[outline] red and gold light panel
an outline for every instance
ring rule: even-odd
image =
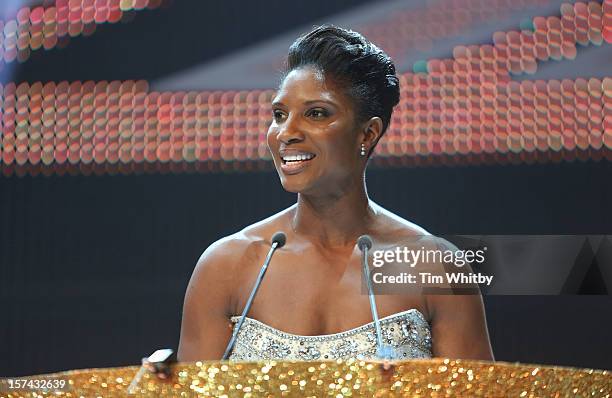
[[[0,68],[6,63],[15,61],[24,62],[30,57],[31,52],[41,49],[49,50],[57,46],[65,46],[71,37],[92,35],[95,31],[97,24],[108,23],[115,23],[121,20],[125,12],[135,10],[152,9],[156,8],[161,4],[161,0],[57,0],[50,5],[43,5],[36,7],[24,7],[18,10],[14,17],[6,20],[0,20]]]
[[[612,158],[612,77],[551,80],[513,80],[514,75],[535,73],[540,62],[576,58],[578,45],[608,46],[611,40],[612,1],[562,4],[560,16],[533,18],[532,29],[494,33],[492,45],[456,46],[452,59],[432,59],[424,62],[419,71],[400,75],[401,97],[388,131],[377,147],[373,161],[380,165],[421,165],[556,162],[566,160]],[[181,92],[153,92],[145,81],[101,82],[78,82],[5,84],[0,87],[1,130],[0,163],[4,174],[103,173],[257,170],[272,168],[265,138],[271,118],[271,100],[274,90]]]

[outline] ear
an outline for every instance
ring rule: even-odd
[[[368,152],[377,144],[382,134],[383,130],[383,123],[381,117],[372,117],[362,125],[363,127],[363,134],[361,138],[360,144],[365,144]]]

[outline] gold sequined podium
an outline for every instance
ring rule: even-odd
[[[159,380],[155,375],[148,373],[143,376],[134,395],[128,395],[127,390],[139,367],[79,370],[43,375],[48,378],[62,378],[69,381],[69,387],[64,391],[25,391],[7,390],[7,385],[2,385],[0,397],[122,397],[131,396],[154,397],[271,397],[290,396],[294,397],[351,396],[381,397],[386,396],[429,397],[612,397],[612,375],[611,371],[482,361],[437,359],[397,361],[390,370],[384,370],[380,363],[355,360],[318,362],[261,361],[257,362],[210,362],[180,363],[172,365],[173,376],[167,380]]]

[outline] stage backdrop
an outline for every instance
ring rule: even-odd
[[[0,177],[0,298],[3,304],[0,319],[0,376],[21,375],[80,368],[135,364],[158,347],[177,348],[184,291],[199,255],[210,243],[292,204],[296,197],[283,191],[275,172],[254,173],[105,176]],[[611,163],[580,162],[543,165],[378,169],[367,172],[371,199],[436,234],[603,234],[612,232],[612,187],[609,182],[612,171]],[[499,360],[612,369],[612,346],[609,332],[612,328],[612,299],[595,272],[588,272],[573,296],[485,296],[486,311],[495,357]]]

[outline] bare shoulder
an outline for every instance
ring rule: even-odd
[[[272,231],[282,216],[282,212],[266,219],[248,226],[237,232],[219,239],[210,245],[200,256],[193,271],[186,293],[186,309],[192,308],[188,304],[195,303],[201,307],[201,303],[209,303],[212,309],[208,311],[218,311],[228,317],[235,313],[235,295],[244,271],[260,263],[262,258],[269,247],[271,234],[267,231]]]
[[[431,234],[424,228],[404,219],[397,215],[377,205],[374,210],[378,213],[380,237],[383,242],[382,248],[394,250],[399,249],[401,253],[404,249],[413,252],[416,270],[421,273],[433,276],[427,280],[438,281],[434,284],[427,284],[427,291],[439,291],[444,294],[451,294],[458,289],[462,290],[476,288],[474,285],[457,282],[463,279],[449,275],[457,273],[468,274],[472,272],[461,251],[454,244],[443,238]]]
[[[246,227],[238,233],[234,234],[237,238],[245,239],[254,242],[269,242],[273,234],[280,230],[284,229],[288,222],[288,219],[297,205],[294,205]]]
[[[394,241],[397,245],[413,243],[418,243],[418,245],[426,249],[430,249],[449,250],[453,251],[458,250],[452,243],[440,237],[434,235],[429,232],[423,227],[405,219],[394,213],[372,202],[372,206],[376,212],[380,223],[380,230],[385,241]]]
[[[220,271],[227,272],[232,266],[238,260],[248,252],[253,243],[250,239],[246,238],[241,232],[240,232],[221,238],[210,245],[201,255],[196,265],[196,271],[201,268],[216,269]]]
[[[465,258],[463,253],[452,242],[431,234],[424,228],[404,219],[377,205],[374,208],[377,214],[377,225],[375,229],[383,243],[384,249],[404,249],[415,250],[414,256],[420,255],[417,267],[419,275],[424,274],[428,275],[420,285],[425,307],[426,317],[431,324],[434,356],[439,357],[461,358],[493,360],[493,355],[488,335],[485,312],[481,294],[477,285],[470,282],[465,282],[456,275],[469,275],[473,272],[469,264],[457,261]]]
[[[375,212],[377,221],[375,228],[381,240],[388,244],[402,245],[411,242],[415,242],[423,240],[431,240],[434,238],[425,228],[405,219],[375,203],[371,201],[371,206]]]
[[[210,245],[201,255],[198,260],[193,271],[186,293],[186,302],[209,302],[216,297],[217,308],[222,308],[223,313],[228,314],[231,310],[231,295],[234,288],[233,284],[237,269],[237,265],[245,255],[249,252],[252,242],[245,238],[239,233],[237,233],[218,240]]]
[[[257,261],[262,249],[269,247],[271,236],[279,227],[285,214],[290,209],[286,209],[265,219],[250,225],[235,233],[224,237],[214,242],[203,252],[198,261],[196,267],[196,272],[201,268],[205,268],[211,272],[217,271],[226,274],[231,274],[235,275],[238,266],[242,264],[249,264]]]

